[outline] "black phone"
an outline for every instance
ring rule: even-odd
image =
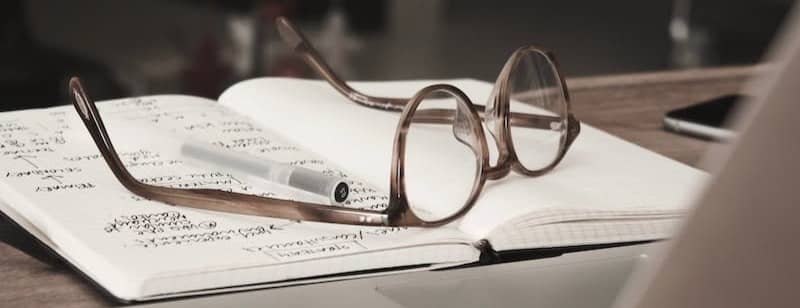
[[[719,140],[723,141],[734,137],[734,133],[730,128],[725,127],[726,121],[746,96],[738,94],[732,94],[715,98],[685,107],[672,110],[666,113],[664,120],[664,127],[668,130],[683,134],[689,135],[706,139]]]

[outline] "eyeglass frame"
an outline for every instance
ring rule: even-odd
[[[487,179],[500,179],[512,170],[531,176],[543,174],[551,169],[561,161],[580,130],[579,122],[570,111],[566,85],[557,66],[553,67],[561,83],[567,111],[566,137],[561,139],[558,156],[555,161],[543,169],[535,171],[526,170],[515,156],[508,131],[510,125],[508,103],[504,107],[500,98],[510,99],[509,93],[503,90],[510,76],[510,65],[515,65],[524,47],[515,51],[506,63],[498,78],[494,91],[498,107],[492,114],[499,118],[497,133],[502,136],[506,147],[498,147],[501,159],[495,167],[490,166],[487,139],[484,133],[478,106],[474,105],[461,90],[451,85],[441,84],[431,85],[420,90],[411,98],[403,102],[403,98],[386,98],[367,96],[351,88],[334,73],[296,29],[298,44],[290,45],[306,59],[313,60],[309,64],[340,92],[354,102],[374,108],[394,110],[403,109],[395,134],[390,179],[390,195],[388,205],[383,211],[377,211],[258,196],[214,189],[176,188],[147,184],[133,177],[122,162],[114,147],[95,103],[86,93],[79,79],[75,76],[69,80],[69,91],[72,95],[73,105],[111,171],[120,183],[131,192],[146,199],[159,201],[172,205],[231,213],[287,219],[369,226],[436,227],[450,223],[464,216],[474,205]],[[473,141],[470,145],[475,152],[478,168],[471,193],[464,205],[455,213],[438,220],[425,220],[419,217],[409,205],[405,192],[404,171],[406,138],[409,127],[414,119],[432,123],[457,125],[457,120],[468,121]],[[438,92],[442,92],[455,98],[458,104],[455,112],[448,110],[421,110],[424,114],[414,114],[423,100]],[[553,121],[546,116],[526,115],[521,117],[522,123],[536,127],[550,129],[549,123]],[[294,30],[289,21],[281,17],[276,22],[282,37],[286,40],[283,24]],[[551,53],[547,53],[549,59],[555,63]],[[370,105],[366,102],[378,103]]]

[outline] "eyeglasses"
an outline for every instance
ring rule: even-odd
[[[257,216],[357,225],[434,227],[446,224],[460,218],[472,208],[486,181],[500,179],[513,171],[528,176],[538,176],[552,169],[560,162],[579,133],[580,124],[570,111],[567,89],[552,53],[533,47],[523,47],[513,53],[501,71],[486,107],[474,105],[462,91],[452,85],[438,84],[423,88],[410,98],[387,98],[366,95],[353,89],[334,73],[300,32],[286,18],[278,18],[276,24],[281,37],[318,73],[336,89],[354,102],[369,107],[394,111],[402,111],[394,139],[390,180],[389,206],[381,211],[375,211],[258,196],[212,189],[191,189],[156,186],[139,181],[125,168],[113,145],[94,102],[86,94],[78,78],[70,79],[70,90],[75,108],[113,174],[128,191],[145,198],[179,206]],[[498,152],[497,163],[490,165],[488,143],[482,122],[495,141]]]

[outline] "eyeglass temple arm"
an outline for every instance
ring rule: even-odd
[[[113,145],[110,139],[94,102],[89,99],[83,88],[79,78],[74,77],[69,80],[69,90],[73,100],[73,103],[82,121],[86,127],[104,159],[112,171],[115,176],[125,187],[134,192],[139,192],[142,188],[134,183],[138,182],[123,166],[123,164],[117,155]]]
[[[549,130],[556,130],[561,129],[562,121],[559,117],[540,115],[517,113],[512,112],[510,118],[510,125],[515,126],[540,129]],[[435,124],[446,124],[453,123],[455,116],[455,111],[448,109],[425,109],[416,111],[412,120],[413,122]],[[580,132],[580,122],[570,113],[567,118],[567,146],[571,145]],[[479,116],[483,119],[485,115],[483,106],[476,106],[479,112]]]
[[[515,126],[550,130],[559,128],[563,121],[559,117],[540,115],[517,113],[512,112],[510,118],[510,125]],[[414,115],[413,122],[436,124],[441,124],[452,123],[455,114],[454,110],[446,109],[426,109],[422,110],[417,110]],[[484,120],[485,115],[483,106],[475,106],[479,113],[480,118]]]
[[[142,183],[132,176],[124,166],[115,150],[94,102],[87,96],[78,78],[74,77],[69,82],[69,89],[72,96],[74,105],[104,159],[116,177],[122,185],[133,193],[148,199],[160,201],[173,205],[216,211],[241,214],[300,220],[374,226],[388,226],[390,222],[385,213],[372,211],[271,198],[211,189],[187,189],[164,187]]]
[[[333,71],[323,59],[313,46],[297,28],[287,19],[279,16],[276,20],[276,26],[279,34],[285,43],[292,49],[300,54],[305,62],[338,91],[353,102],[364,105],[368,107],[386,110],[402,111],[411,98],[398,98],[373,96],[364,94],[352,88],[343,80],[337,75]]]

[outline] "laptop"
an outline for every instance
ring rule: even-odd
[[[757,94],[747,109],[739,112],[734,123],[740,133],[739,139],[728,149],[720,149],[707,155],[715,178],[697,203],[696,207],[677,236],[655,258],[650,266],[644,268],[632,278],[618,302],[619,307],[800,307],[800,203],[800,101],[800,10],[795,8],[770,56],[772,73],[752,82],[750,92]]]

